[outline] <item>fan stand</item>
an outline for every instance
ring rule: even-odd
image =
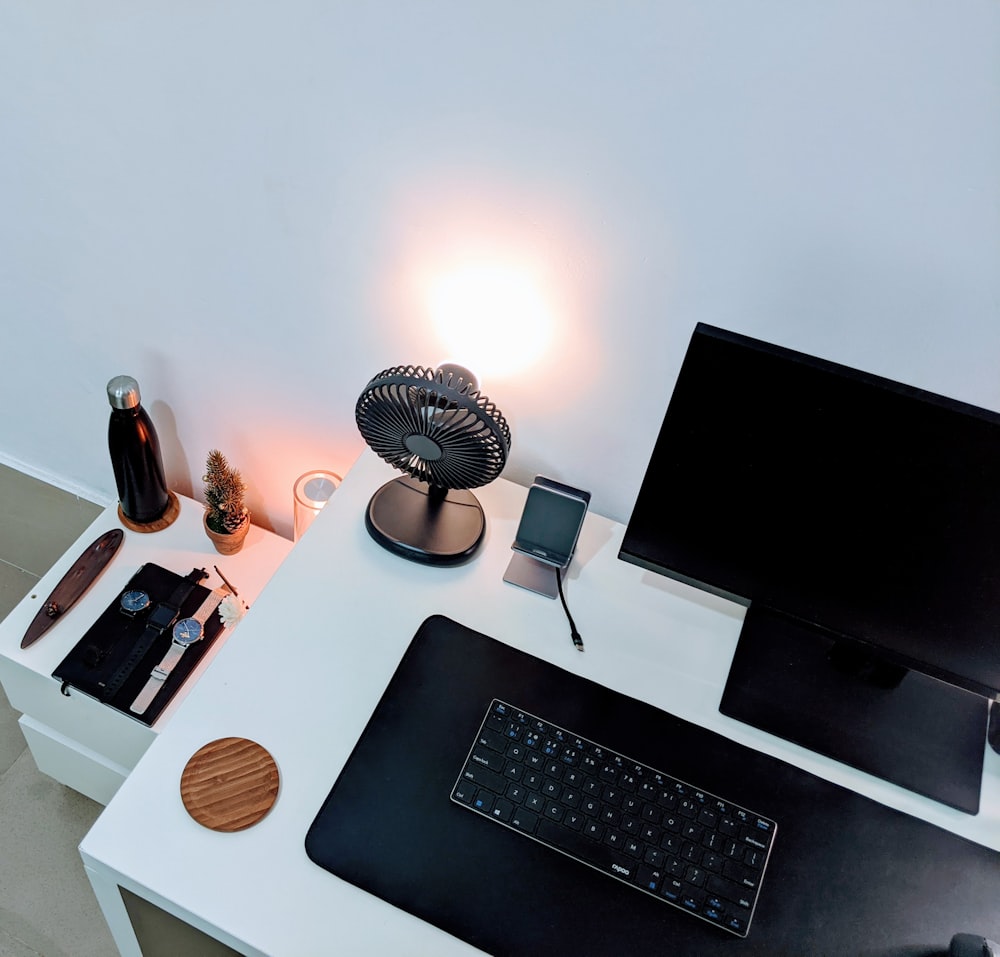
[[[408,476],[404,476],[386,483],[372,495],[366,514],[366,528],[374,540],[393,553],[413,561],[431,565],[457,565],[468,561],[478,549],[485,533],[485,515],[477,497],[467,490],[457,490],[434,486]]]

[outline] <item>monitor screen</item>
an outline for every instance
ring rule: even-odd
[[[701,324],[693,333],[627,529],[619,557],[750,605],[776,611],[794,621],[877,652],[886,660],[982,696],[1000,692],[1000,415],[838,364]]]

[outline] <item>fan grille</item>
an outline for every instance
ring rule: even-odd
[[[498,477],[507,461],[511,440],[510,429],[500,409],[458,373],[419,366],[395,366],[378,374],[366,386],[356,404],[356,421],[363,438],[377,454],[397,469],[433,486],[449,489],[470,489],[484,485]]]

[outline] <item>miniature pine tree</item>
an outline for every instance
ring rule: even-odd
[[[207,516],[206,521],[209,528],[218,533],[224,534],[233,532],[242,524],[247,514],[244,498],[246,487],[239,470],[232,468],[223,454],[218,449],[212,449],[207,456],[206,472],[203,478]]]

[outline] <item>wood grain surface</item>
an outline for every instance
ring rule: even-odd
[[[268,751],[255,742],[240,737],[227,737],[207,743],[190,758],[182,774],[180,784],[181,797],[186,809],[197,822],[212,830],[227,832],[239,831],[258,823],[270,810],[276,800],[279,788],[279,773],[276,763]]]
[[[150,533],[160,531],[172,524],[180,514],[180,503],[175,493],[168,489],[168,503],[164,513],[160,518],[148,523],[135,522],[126,516],[120,504],[118,508],[118,518],[125,527],[133,531],[144,533]]]

